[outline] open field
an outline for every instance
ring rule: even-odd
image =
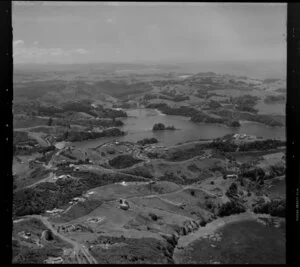
[[[214,232],[204,232],[200,239],[191,243],[185,250],[185,252],[180,252],[181,256],[177,256],[178,263],[182,262],[187,263],[212,264],[262,264],[271,263],[276,264],[285,264],[285,244],[284,240],[285,236],[285,222],[281,222],[277,228],[265,225],[261,222],[250,218],[226,223],[216,228]]]

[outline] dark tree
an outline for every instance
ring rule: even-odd
[[[47,124],[49,125],[47,126],[51,126],[53,122],[53,119],[50,117]]]

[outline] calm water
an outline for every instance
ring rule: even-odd
[[[76,144],[79,147],[96,147],[96,146],[111,140],[127,141],[131,141],[135,142],[144,138],[149,138],[153,137],[157,138],[160,142],[166,146],[171,146],[181,142],[192,140],[216,138],[223,136],[230,133],[242,133],[259,136],[266,138],[285,139],[285,127],[273,128],[261,124],[253,123],[245,123],[239,128],[228,128],[222,125],[206,124],[199,124],[189,121],[189,118],[181,116],[173,116],[161,114],[160,112],[152,109],[133,109],[131,110],[127,110],[128,118],[122,119],[124,123],[122,130],[128,133],[125,136],[113,138],[103,138],[95,140],[80,142]],[[154,124],[159,122],[163,123],[167,126],[173,125],[178,130],[170,131],[152,132],[152,128]]]

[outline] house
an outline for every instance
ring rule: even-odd
[[[47,264],[59,264],[63,263],[63,259],[60,257],[49,257],[48,259],[44,260],[44,263]]]
[[[122,199],[120,199],[119,203],[120,201],[120,208],[124,210],[128,210],[129,208],[129,204],[126,200]]]
[[[63,141],[61,142],[57,142],[55,145],[56,148],[60,150],[64,148],[65,148],[66,144],[67,143]]]
[[[122,186],[127,186],[128,184],[124,181],[120,183]]]
[[[25,232],[26,231],[22,231],[18,233],[20,236],[26,239],[28,239],[31,235],[31,233],[27,231]]]
[[[53,214],[65,211],[62,209],[58,209],[56,208],[52,210],[46,210],[46,213]]]
[[[226,175],[226,178],[230,178],[237,179],[238,177],[238,175],[234,174],[233,174]]]
[[[237,179],[238,177],[237,173],[233,171],[227,171],[223,176],[225,179],[230,178]]]
[[[83,202],[86,200],[84,198],[80,197],[76,197],[74,198],[73,199],[74,204],[75,203],[79,202]]]

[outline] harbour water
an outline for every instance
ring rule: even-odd
[[[250,122],[245,122],[238,128],[230,128],[222,125],[212,124],[201,124],[192,122],[186,117],[181,116],[165,115],[154,109],[131,109],[126,111],[129,117],[121,119],[125,125],[120,128],[127,133],[125,136],[109,138],[103,138],[75,143],[77,147],[95,147],[110,140],[129,141],[135,142],[144,138],[154,138],[158,139],[160,143],[166,146],[171,146],[179,143],[193,140],[217,138],[230,133],[241,133],[259,136],[265,138],[285,140],[285,127],[270,127],[262,124]],[[152,128],[155,123],[162,123],[168,126],[173,126],[177,129],[173,131],[172,130],[152,132]]]

